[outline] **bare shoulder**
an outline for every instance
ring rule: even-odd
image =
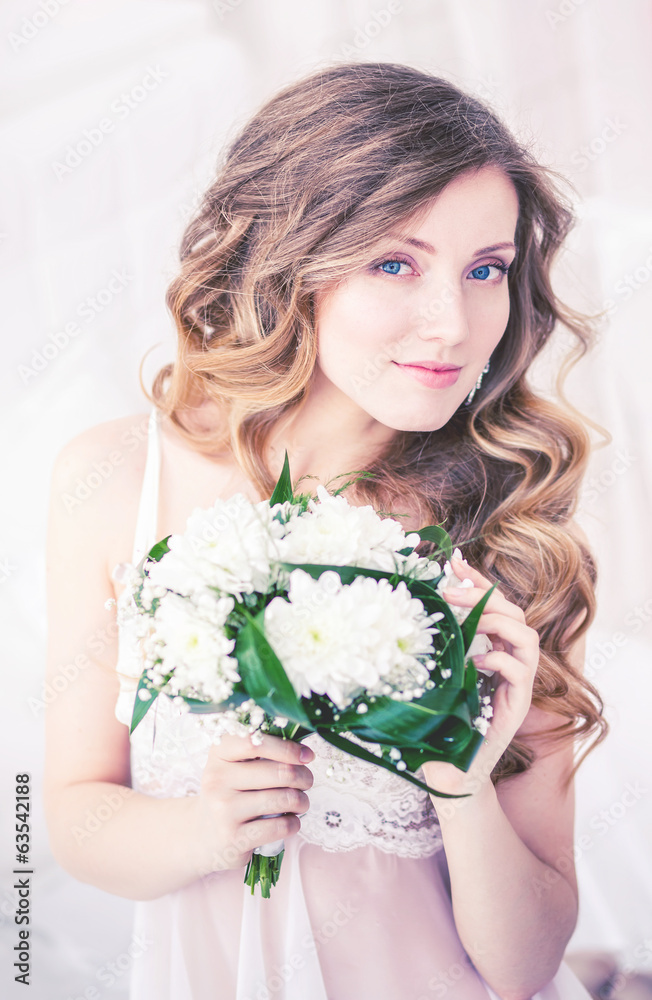
[[[140,413],[135,415],[115,419],[98,424],[83,431],[68,441],[60,450],[56,457],[55,466],[56,473],[65,477],[69,472],[83,473],[89,465],[97,464],[101,470],[107,473],[103,478],[109,479],[108,469],[100,464],[105,461],[115,470],[123,468],[128,470],[143,466],[147,436],[149,413]]]
[[[136,488],[142,480],[146,457],[149,413],[140,413],[135,415],[104,422],[86,429],[65,444],[55,458],[52,475],[53,501],[59,500],[66,513],[80,522],[110,509],[118,494],[123,501],[129,502],[131,487]]]
[[[50,513],[51,522],[73,531],[80,543],[91,545],[97,551],[99,538],[108,569],[117,562],[129,560],[147,452],[149,411],[101,423],[85,430],[68,441],[56,455],[51,480]]]

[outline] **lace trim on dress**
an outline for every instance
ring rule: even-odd
[[[351,850],[366,845],[372,845],[387,853],[414,858],[431,856],[444,847],[436,814],[428,793],[386,770],[351,756],[329,744],[316,733],[304,740],[317,755],[309,766],[314,776],[314,784],[308,792],[311,807],[301,820],[300,837],[329,851]],[[420,768],[416,776],[424,779]]]
[[[429,857],[444,847],[435,810],[428,794],[386,770],[351,756],[332,746],[315,733],[304,740],[316,754],[310,766],[315,779],[309,792],[310,808],[301,818],[300,837],[330,852],[347,851],[369,844],[386,853],[411,858]],[[186,713],[164,695],[160,696],[131,736],[132,785],[137,791],[157,797],[177,797],[199,793],[201,777],[212,742],[212,730],[202,717]],[[125,724],[130,722],[137,680],[122,682],[116,713]]]

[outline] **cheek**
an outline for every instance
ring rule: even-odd
[[[506,290],[504,294],[496,295],[493,301],[487,301],[488,295],[482,299],[479,295],[470,302],[468,309],[468,322],[471,335],[475,343],[495,346],[504,333],[510,315],[510,303],[509,296]]]
[[[397,327],[400,317],[397,311],[360,290],[352,289],[337,294],[324,302],[318,312],[316,325],[319,363],[327,375],[344,371],[351,372],[358,358],[366,360],[376,352],[381,352],[397,339]]]

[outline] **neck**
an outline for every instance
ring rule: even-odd
[[[305,489],[313,491],[319,483],[326,484],[335,477],[367,468],[396,435],[396,431],[382,424],[370,416],[326,379],[316,379],[311,386],[306,400],[277,423],[271,434],[268,445],[269,466],[273,473],[280,473],[285,449],[288,453],[293,482],[304,475],[313,477],[305,485]]]

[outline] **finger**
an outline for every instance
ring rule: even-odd
[[[239,827],[238,836],[238,843],[246,843],[248,849],[252,850],[257,847],[283,839],[298,832],[301,826],[301,821],[295,813],[287,813],[277,817],[263,819],[258,818],[245,822]]]
[[[538,637],[535,631],[524,623],[501,613],[484,613],[478,623],[476,632],[491,635],[495,635],[512,646],[512,653],[518,651],[526,655],[530,654],[538,648]]]
[[[259,760],[237,761],[229,764],[228,779],[228,785],[235,790],[243,791],[274,788],[292,787],[304,790],[313,786],[313,774],[306,766],[285,761],[281,762],[268,759]]]
[[[524,664],[505,651],[492,650],[484,654],[473,657],[473,661],[479,666],[496,671],[503,680],[515,686],[531,689],[534,676],[524,670]]]
[[[464,560],[454,559],[456,575],[461,579],[468,579],[474,584],[474,588],[450,588],[444,591],[445,595],[453,592],[456,596],[462,594],[466,595],[473,594],[473,603],[477,603],[486,592],[494,585],[495,581],[490,581],[478,570],[470,565]],[[494,588],[486,606],[490,610],[496,609],[499,602],[506,613],[508,608],[512,609],[511,613],[513,617],[524,619],[524,612],[516,605],[507,599],[498,587]]]
[[[233,816],[238,823],[244,823],[270,814],[304,813],[310,808],[310,801],[305,792],[295,788],[278,788],[276,789],[261,789],[242,792],[233,802]]]
[[[216,751],[216,755],[225,760],[236,761],[242,761],[262,758],[294,764],[307,763],[314,759],[314,752],[308,747],[295,741],[289,740],[267,734],[260,734],[262,738],[260,743],[253,744],[250,736],[234,736],[228,735],[222,736],[220,742],[211,748],[211,752]]]
[[[457,605],[472,608],[486,595],[486,589],[453,587],[444,589],[442,593],[446,600]],[[525,615],[521,608],[511,602],[499,591],[495,590],[488,599],[483,613],[492,612],[500,612],[522,623],[525,619]]]
[[[487,590],[491,585],[491,581],[487,578],[476,568],[470,565],[465,559],[461,559],[453,555],[450,561],[451,566],[455,573],[460,579],[468,578],[483,584]]]

